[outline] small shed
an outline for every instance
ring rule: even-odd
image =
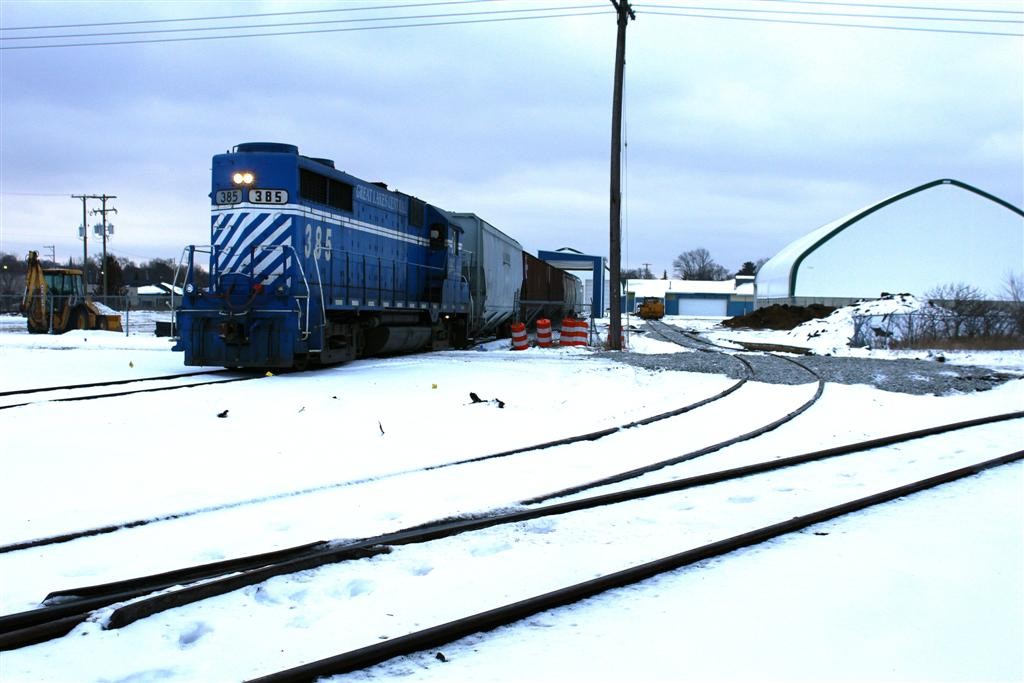
[[[183,294],[182,288],[176,287],[169,283],[157,283],[128,288],[128,299],[131,307],[155,310],[165,310],[170,308],[172,298],[180,300]]]

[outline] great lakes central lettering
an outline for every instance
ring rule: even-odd
[[[369,187],[360,185],[355,185],[355,198],[360,201],[374,204],[383,208],[403,214],[408,214],[407,201],[399,198],[387,193],[379,191]]]

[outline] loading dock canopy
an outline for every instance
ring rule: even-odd
[[[593,275],[593,298],[591,304],[592,317],[600,317],[604,310],[603,294],[604,290],[604,257],[588,255],[571,250],[546,251],[540,250],[537,257],[553,266],[567,271],[592,269]]]

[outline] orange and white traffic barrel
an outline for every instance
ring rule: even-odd
[[[536,335],[537,345],[543,348],[548,348],[552,346],[552,334],[551,321],[545,318],[537,319],[536,328]]]
[[[562,320],[561,342],[561,346],[587,346],[588,324],[585,320],[579,320],[572,318],[566,318]]]
[[[528,349],[528,338],[525,326],[522,322],[514,322],[511,326],[512,350],[522,351]]]

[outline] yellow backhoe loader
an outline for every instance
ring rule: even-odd
[[[48,333],[59,334],[76,329],[122,331],[120,313],[91,300],[85,294],[82,270],[67,268],[42,268],[36,251],[29,251],[27,262],[26,287],[20,309],[27,319],[28,331],[32,333]]]

